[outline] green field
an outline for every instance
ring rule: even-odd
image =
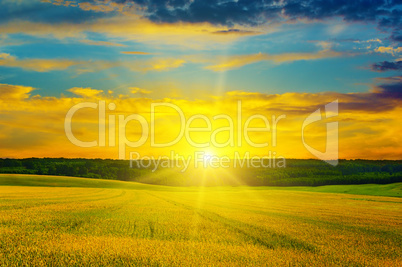
[[[0,175],[0,265],[72,266],[77,265],[155,265],[256,266],[276,265],[327,266],[402,266],[402,201],[401,194],[402,184],[310,187],[166,187],[127,182],[64,177],[18,175]]]

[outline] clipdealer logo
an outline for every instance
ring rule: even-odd
[[[106,115],[107,111],[113,111],[117,108],[113,102],[106,106],[106,101],[99,101],[98,103],[92,102],[88,102],[80,103],[72,107],[68,112],[65,118],[65,133],[70,142],[77,146],[85,148],[96,147],[118,147],[119,151],[119,159],[125,159],[126,155],[126,147],[135,148],[139,148],[149,141],[152,148],[163,148],[172,147],[184,139],[194,148],[198,149],[202,149],[210,147],[220,148],[231,147],[241,147],[243,144],[243,139],[248,146],[255,148],[264,148],[269,146],[270,144],[267,140],[261,143],[254,142],[250,136],[250,132],[259,133],[271,133],[271,146],[277,147],[277,126],[280,121],[286,118],[286,115],[274,116],[268,119],[265,115],[257,114],[243,118],[241,101],[238,101],[236,118],[234,120],[229,114],[218,114],[210,118],[203,114],[196,114],[187,118],[181,108],[175,104],[167,103],[152,103],[150,106],[150,122],[143,116],[139,114],[123,115],[108,115],[108,122],[107,124]],[[73,134],[72,127],[72,121],[76,112],[85,108],[89,108],[98,110],[98,140],[94,140],[89,142],[80,140]],[[171,114],[176,113],[179,122],[177,126],[180,131],[178,135],[174,139],[164,143],[160,143],[156,142],[156,128],[157,120],[156,116],[158,108],[170,108]],[[130,121],[136,121],[141,126],[141,133],[139,139],[135,141],[129,140],[126,135],[126,127]],[[191,137],[191,133],[210,133],[210,141],[201,143]],[[217,135],[223,132],[229,133],[229,138],[224,142],[218,142]],[[205,122],[206,127],[192,127],[191,125],[196,120]],[[229,126],[213,127],[213,123],[217,121],[226,121]],[[259,120],[263,122],[263,126],[258,128],[250,126],[254,120]],[[108,140],[106,140],[106,128],[108,128]],[[118,138],[116,138],[116,127],[118,130]]]
[[[134,149],[142,146],[149,142],[151,148],[172,148],[183,139],[196,150],[202,150],[211,147],[219,148],[232,147],[242,147],[244,139],[246,145],[255,148],[265,148],[270,146],[277,147],[277,127],[281,120],[286,119],[286,115],[267,117],[261,114],[256,114],[243,118],[241,100],[237,104],[237,113],[234,119],[229,114],[218,114],[210,118],[203,114],[197,114],[187,118],[182,109],[177,105],[170,103],[150,103],[150,117],[149,122],[144,116],[137,114],[124,115],[106,114],[116,110],[116,104],[112,103],[106,105],[106,101],[101,100],[97,102],[85,102],[77,104],[68,111],[65,118],[65,134],[72,144],[82,148],[99,147],[117,147],[119,159],[125,160],[127,147]],[[316,110],[304,120],[301,131],[302,143],[309,152],[316,157],[334,166],[338,165],[338,122],[330,122],[326,124],[327,131],[326,136],[326,150],[322,152],[314,148],[305,141],[305,128],[314,123],[330,118],[338,116],[338,100],[324,106],[325,116],[321,116],[321,109]],[[73,134],[72,125],[73,118],[77,111],[87,108],[98,110],[98,139],[91,141],[81,141]],[[156,116],[158,108],[170,109],[170,114],[177,116],[179,134],[173,139],[160,144],[156,140]],[[126,126],[133,121],[137,122],[140,126],[140,134],[138,139],[133,141],[126,137]],[[271,142],[262,142],[258,143],[250,139],[251,132],[271,135]],[[191,133],[210,133],[210,142],[199,142],[191,137]],[[226,142],[218,142],[217,135],[225,131],[230,135]],[[213,127],[213,123],[219,120],[225,120],[229,126],[219,127]],[[205,122],[206,127],[191,127],[192,123],[197,120]],[[250,126],[255,119],[263,122],[263,127],[254,128]],[[263,161],[277,156],[275,152],[269,150],[269,155],[259,159]],[[204,155],[204,161],[214,162],[216,155]],[[251,153],[247,152],[242,156],[237,151],[236,158],[249,158]],[[136,160],[141,160],[138,153],[130,152],[130,160],[134,160],[132,155],[136,155]],[[174,160],[187,160],[182,156],[176,156]],[[143,157],[152,160],[148,155]],[[108,141],[106,137],[108,132]]]
[[[307,126],[320,121],[338,116],[338,99],[324,106],[325,117],[322,116],[321,109],[318,109],[307,117],[304,121],[302,127],[302,140],[303,144],[308,151],[313,155],[319,159],[324,161],[334,166],[338,166],[339,156],[339,126],[337,121],[333,122],[326,122],[326,144],[324,152],[319,151],[306,143],[304,133]]]

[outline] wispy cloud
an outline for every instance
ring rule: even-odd
[[[377,63],[372,64],[371,67],[372,70],[382,72],[387,71],[398,70],[402,70],[402,60],[400,60],[393,62],[385,61]]]
[[[294,53],[272,54],[262,53],[246,55],[239,55],[229,56],[222,58],[218,59],[218,62],[204,68],[214,71],[225,71],[235,69],[251,64],[262,61],[271,61],[278,64],[286,62],[291,62],[303,60],[313,60],[336,57],[345,56],[346,54],[328,49],[313,53]]]
[[[85,88],[75,87],[68,90],[67,91],[71,92],[76,95],[86,98],[94,98],[98,96],[103,92],[102,90],[98,90],[90,88]]]
[[[65,59],[19,59],[6,53],[2,53],[4,54],[0,54],[0,66],[4,66],[11,67],[21,68],[25,70],[40,72],[47,72],[57,70],[65,70],[72,66],[74,66],[84,63],[81,61],[76,61]]]
[[[179,23],[175,24],[169,23],[157,23],[135,16],[115,16],[78,23],[50,23],[15,20],[0,24],[0,32],[4,34],[14,34],[18,33],[45,38],[68,39],[88,40],[88,33],[98,33],[103,35],[107,38],[116,38],[126,41],[133,41],[157,45],[162,43],[166,45],[178,45],[184,47],[195,49],[211,49],[211,47],[224,43],[229,43],[249,36],[247,28],[240,31],[231,31],[228,27],[203,23]],[[275,31],[276,27],[273,24],[268,31]],[[97,44],[90,41],[83,41],[89,44]]]
[[[105,41],[101,41],[85,40],[81,40],[80,42],[85,44],[97,46],[114,46],[121,47],[125,47],[128,46],[123,44],[111,42]]]
[[[89,61],[80,61],[65,59],[19,59],[7,53],[0,53],[0,66],[15,68],[20,68],[24,70],[39,72],[62,71],[69,69],[79,74],[101,71],[117,67],[122,67],[137,72],[162,71],[166,71],[183,66],[186,62],[184,59],[170,58],[160,58],[156,57],[149,59],[122,61],[107,61],[103,60]]]
[[[375,51],[381,53],[386,53],[394,55],[398,53],[401,53],[402,51],[402,47],[397,47],[395,48],[391,46],[385,47],[387,46],[381,46],[377,48],[376,47]]]
[[[152,53],[137,51],[123,51],[119,53],[122,53],[120,54],[135,55],[152,55]]]
[[[226,35],[258,35],[263,33],[261,32],[249,30],[237,29],[229,29],[227,30],[223,30],[212,32],[213,34]]]
[[[360,43],[358,44],[365,43],[382,43],[382,41],[378,38],[374,38],[376,39],[362,40],[355,40],[352,42],[356,43]]]
[[[12,100],[21,100],[26,99],[30,97],[30,93],[36,88],[25,86],[14,85],[4,84],[0,84],[0,97],[3,101]]]
[[[92,1],[90,0],[82,2],[81,1],[61,0],[42,0],[42,2],[47,3],[49,3],[58,6],[74,7],[78,7],[83,10],[85,11],[104,12],[104,13],[116,11],[122,12],[125,9],[129,8],[130,6],[123,3],[115,2],[107,0],[100,0]]]
[[[152,92],[152,91],[136,87],[130,87],[129,89],[132,94],[141,94],[145,95],[153,93]]]

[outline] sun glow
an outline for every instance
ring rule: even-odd
[[[208,162],[209,161],[214,157],[216,157],[216,155],[210,151],[205,151],[207,152],[204,152],[203,156],[204,162]]]

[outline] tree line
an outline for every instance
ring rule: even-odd
[[[355,184],[366,184],[370,183],[383,184],[402,182],[402,161],[373,160],[340,160],[339,165],[334,167],[322,161],[309,159],[305,160],[297,159],[287,159],[285,168],[230,168],[224,172],[217,171],[215,176],[210,173],[201,179],[203,170],[193,169],[184,173],[159,169],[155,173],[150,170],[153,168],[142,168],[136,167],[130,168],[130,162],[122,160],[100,159],[82,159],[48,158],[0,159],[0,173],[27,174],[66,176],[141,182],[143,183],[178,186],[215,185],[225,185],[242,184],[254,186],[309,186]],[[228,172],[232,175],[224,175]]]

